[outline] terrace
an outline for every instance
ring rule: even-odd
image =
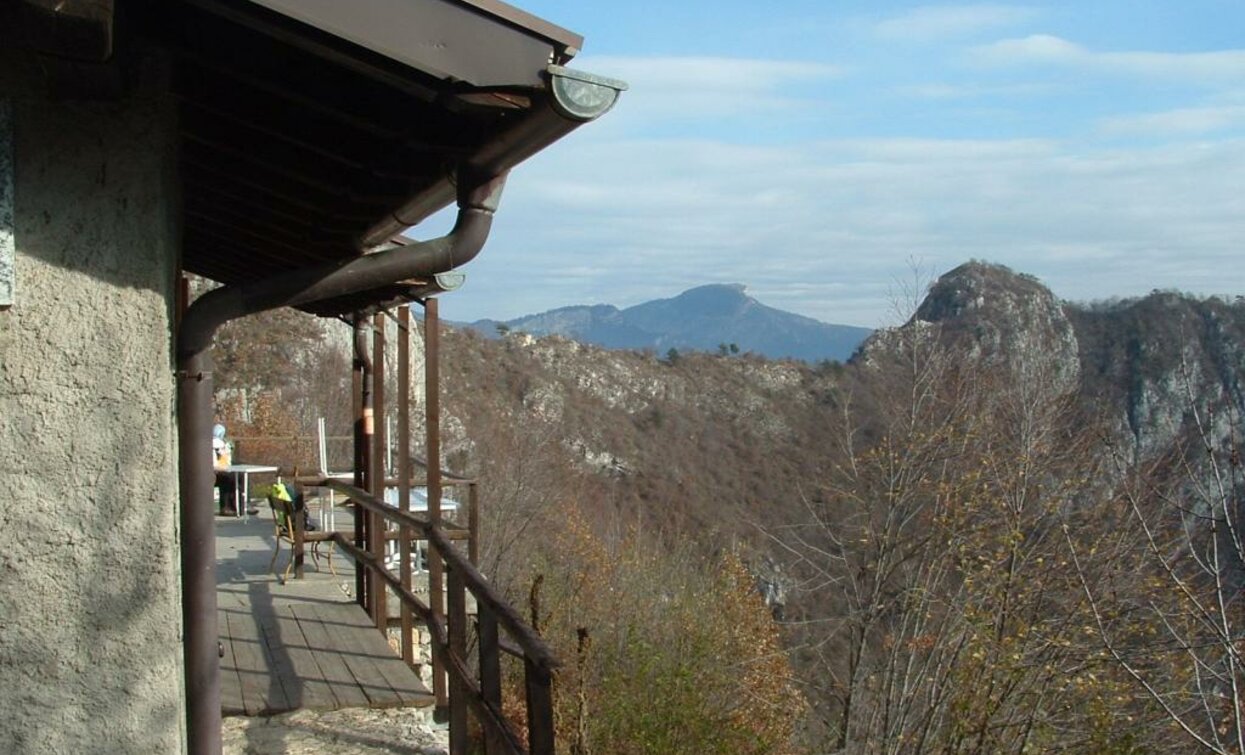
[[[176,107],[173,131],[177,202],[162,196],[147,235],[170,232],[182,282],[174,323],[180,525],[179,538],[186,735],[190,753],[219,753],[222,709],[249,714],[313,705],[432,704],[449,721],[452,752],[466,752],[468,709],[481,724],[490,752],[552,752],[550,685],[554,660],[541,640],[491,589],[441,519],[442,474],[438,448],[436,349],[437,297],[463,284],[461,268],[483,249],[510,169],[611,107],[624,84],[565,68],[583,43],[579,36],[496,0],[127,0],[22,0],[1,10],[0,26],[38,60],[50,101],[102,100],[124,103],[113,110],[85,110],[114,136],[128,133],[111,122],[148,104],[136,91]],[[206,353],[220,325],[249,314],[285,306],[349,323],[354,333],[354,465],[351,483],[314,480],[337,488],[354,509],[351,530],[331,535],[355,567],[350,598],[324,595],[307,574],[282,587],[263,580],[247,556],[233,575],[218,574],[210,453],[214,369]],[[428,332],[427,479],[416,480],[411,468],[408,383],[400,386],[397,479],[388,479],[380,459],[385,433],[371,419],[384,414],[383,347],[388,319],[396,316],[400,361],[405,360],[412,304],[424,308]],[[500,714],[499,653],[521,657],[527,679],[528,737],[525,745]],[[417,621],[432,635],[433,689],[423,691],[412,669],[411,640]],[[454,228],[445,236],[417,241],[401,234],[449,205],[458,206]],[[409,551],[417,540],[429,544],[426,599],[412,592]],[[390,597],[396,598],[401,658],[384,659]],[[135,274],[122,267],[98,273],[91,286],[133,288]],[[200,275],[223,285],[191,302],[184,274]],[[426,516],[406,511],[416,482],[429,490]],[[385,543],[396,539],[403,556],[397,572],[382,568]],[[400,490],[398,507],[383,503],[385,487]],[[466,657],[467,632],[475,633],[478,657]],[[130,352],[167,353],[167,344],[148,344]],[[468,593],[479,610],[468,624]],[[125,154],[109,153],[107,159],[129,165]]]

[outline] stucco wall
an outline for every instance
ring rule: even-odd
[[[15,129],[16,293],[13,308],[0,312],[0,753],[163,753],[183,750],[180,597],[177,558],[177,486],[170,318],[176,255],[173,120],[156,61],[149,65],[142,95],[114,104],[51,103],[40,91],[40,77],[27,58],[0,51],[0,95],[13,103]]]

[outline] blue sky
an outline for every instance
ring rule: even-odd
[[[915,265],[936,275],[974,257],[1036,275],[1062,297],[1076,301],[1143,294],[1157,287],[1207,294],[1245,295],[1245,1],[1001,3],[997,5],[793,1],[784,3],[525,0],[520,7],[586,36],[585,49],[572,66],[629,81],[631,87],[613,111],[540,154],[513,172],[486,252],[468,268],[467,285],[442,304],[451,319],[506,318],[571,304],[608,303],[625,306],[711,282],[739,282],[762,302],[831,322],[877,326],[896,322],[895,293]]]

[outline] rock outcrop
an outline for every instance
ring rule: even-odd
[[[956,359],[1002,369],[1010,383],[1032,383],[1051,396],[1072,396],[1100,423],[1110,443],[1127,450],[1131,461],[1155,460],[1201,442],[1200,431],[1218,447],[1240,434],[1245,408],[1242,379],[1245,374],[1245,303],[1242,299],[1198,298],[1159,290],[1139,299],[1081,305],[1060,301],[1035,278],[989,263],[969,262],[945,274],[934,283],[913,317],[900,328],[878,331],[861,347],[856,363],[873,363],[904,339],[936,338]]]

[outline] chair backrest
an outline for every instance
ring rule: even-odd
[[[294,503],[280,498],[270,493],[267,497],[272,512],[277,535],[285,537],[293,537],[293,532],[290,524],[296,522],[294,512]]]

